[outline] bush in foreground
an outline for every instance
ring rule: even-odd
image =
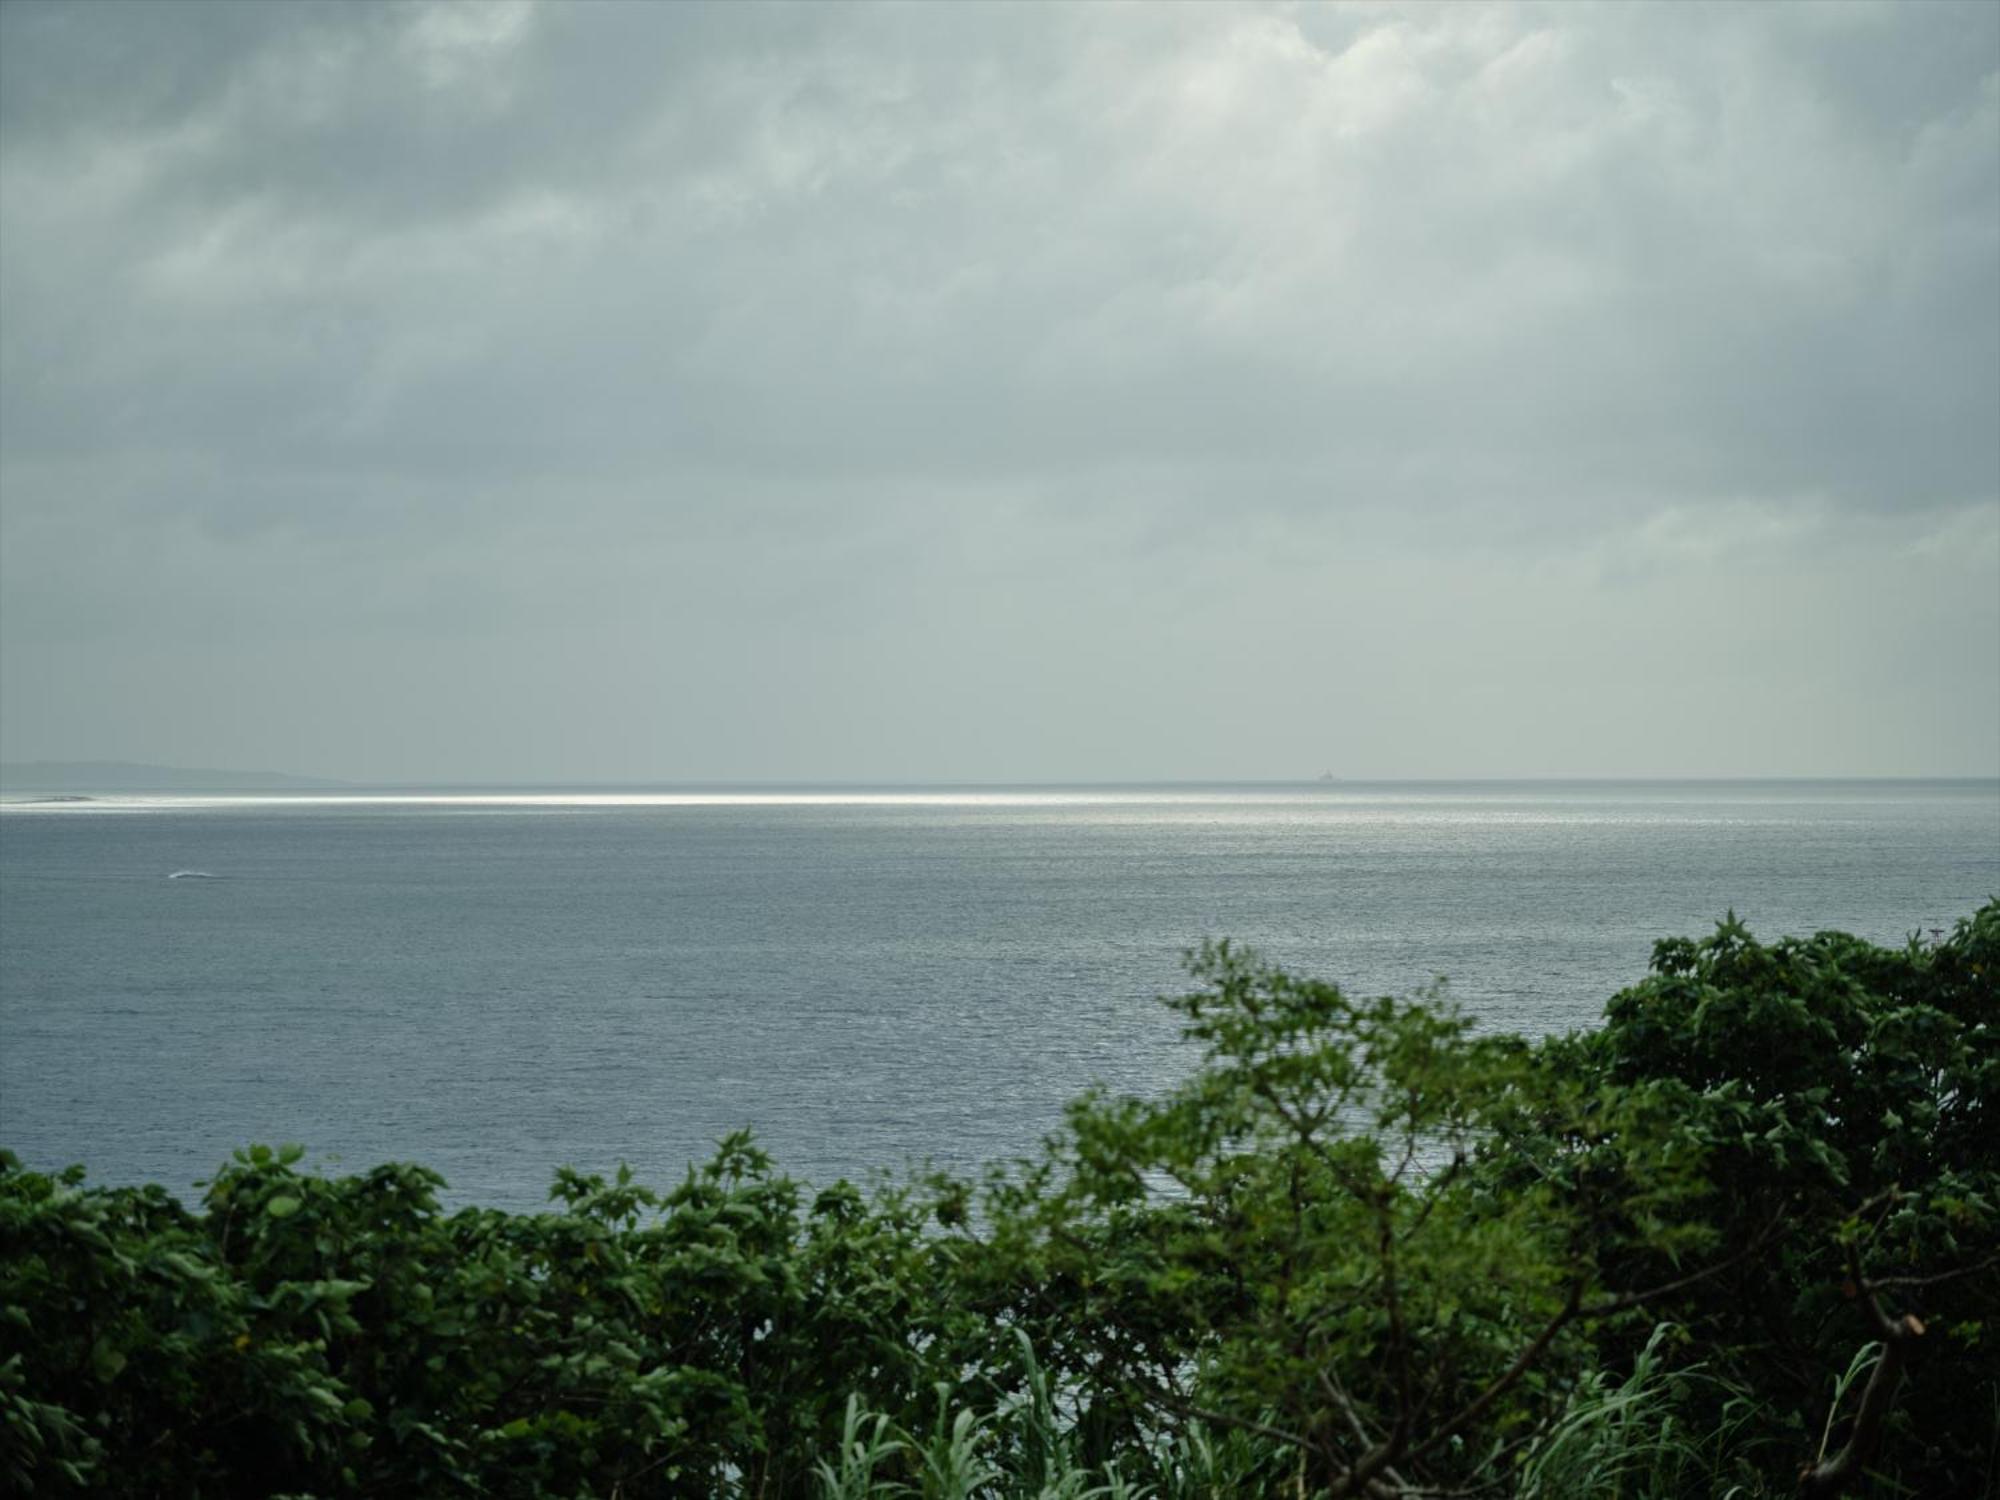
[[[1650,976],[1612,1000],[1600,1030],[1541,1043],[1481,1033],[1437,999],[1359,1001],[1216,944],[1192,960],[1199,988],[1174,1003],[1202,1057],[1184,1086],[1153,1100],[1086,1095],[1041,1157],[968,1182],[937,1176],[881,1192],[801,1188],[741,1136],[671,1190],[559,1172],[546,1213],[440,1209],[435,1174],[407,1165],[331,1180],[298,1171],[298,1148],[239,1152],[191,1211],[157,1188],[96,1189],[0,1158],[0,1479],[16,1492],[221,1495],[935,1496],[1989,1494],[2000,1448],[2000,903],[1937,943],[1886,950],[1837,933],[1760,945],[1733,919],[1704,941],[1661,943]]]

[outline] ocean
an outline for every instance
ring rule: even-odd
[[[241,1144],[297,1140],[329,1172],[413,1158],[444,1172],[452,1200],[524,1209],[541,1203],[558,1164],[673,1183],[725,1133],[749,1125],[784,1170],[815,1183],[931,1162],[960,1170],[1030,1151],[1087,1084],[1146,1094],[1173,1085],[1195,1060],[1157,996],[1184,988],[1183,950],[1223,935],[1358,994],[1411,993],[1436,981],[1484,1025],[1538,1034],[1593,1025],[1608,995],[1642,977],[1656,939],[1704,933],[1731,908],[1762,937],[1840,928],[1889,943],[1951,924],[2000,892],[2000,781],[1316,784],[1149,787],[409,791],[0,802],[0,1143],[40,1169],[81,1160],[98,1182],[157,1181],[184,1195]]]

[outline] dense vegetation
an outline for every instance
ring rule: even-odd
[[[1601,1029],[1544,1043],[1478,1032],[1438,997],[1361,1002],[1217,944],[1192,960],[1198,989],[1174,1003],[1202,1057],[1183,1088],[1155,1100],[1086,1096],[1042,1157],[970,1183],[937,1176],[881,1191],[801,1188],[740,1137],[669,1192],[563,1171],[544,1214],[440,1209],[435,1174],[406,1164],[333,1180],[300,1172],[297,1147],[241,1151],[191,1212],[158,1188],[95,1188],[0,1157],[0,1484],[35,1493],[713,1496],[1356,1496],[1991,1495],[2000,1454],[2000,908],[1993,903],[1941,940],[1886,950],[1838,933],[1762,945],[1732,919],[1706,940],[1661,943],[1648,978],[1611,1000]]]

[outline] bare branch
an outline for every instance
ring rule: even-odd
[[[1346,1417],[1353,1432],[1366,1450],[1377,1446],[1381,1440],[1369,1431],[1353,1401],[1333,1377],[1329,1369],[1323,1367],[1316,1372],[1319,1384]],[[1394,1486],[1394,1493],[1400,1496],[1413,1496],[1424,1492],[1414,1486],[1392,1465],[1384,1463],[1379,1472]]]
[[[1182,1399],[1149,1380],[1128,1373],[1123,1378],[1136,1392],[1180,1416],[1238,1429],[1308,1452],[1323,1452],[1320,1446],[1305,1436],[1255,1420],[1200,1406]]]
[[[1869,1285],[1876,1290],[1892,1288],[1922,1288],[1946,1283],[1981,1273],[2000,1265],[2000,1252],[1973,1263],[1932,1275],[1879,1277],[1872,1278]]]
[[[1781,1215],[1773,1218],[1758,1235],[1735,1253],[1686,1276],[1639,1291],[1624,1294],[1580,1309],[1579,1316],[1593,1319],[1621,1312],[1709,1279],[1759,1254],[1778,1237],[1778,1228],[1783,1223]]]
[[[1419,1462],[1465,1427],[1476,1421],[1532,1367],[1563,1329],[1579,1315],[1583,1283],[1573,1282],[1562,1307],[1507,1368],[1476,1397],[1438,1427],[1429,1438],[1409,1455],[1412,1463]]]
[[[1883,1424],[1892,1406],[1908,1359],[1927,1329],[1914,1314],[1892,1319],[1882,1306],[1874,1287],[1861,1277],[1857,1250],[1848,1246],[1849,1275],[1884,1347],[1865,1388],[1846,1443],[1833,1457],[1809,1466],[1801,1476],[1801,1493],[1812,1500],[1840,1494],[1859,1479],[1880,1445]]]

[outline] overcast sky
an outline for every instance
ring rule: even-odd
[[[8,4],[0,5],[0,755],[255,767],[378,780],[1046,779],[1593,774],[2000,774],[2000,5],[713,8],[631,4]]]

